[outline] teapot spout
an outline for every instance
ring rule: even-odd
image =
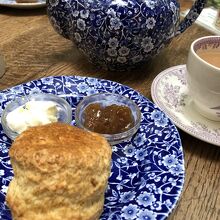
[[[63,1],[57,0],[48,0],[46,1],[47,7],[47,12],[50,22],[52,26],[55,30],[57,32],[64,37],[68,39],[70,39],[69,32],[70,32],[69,29],[70,28],[69,23],[69,15],[71,14],[70,9],[72,8],[68,7],[65,7],[64,4],[68,4],[68,0]]]

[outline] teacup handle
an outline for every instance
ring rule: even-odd
[[[184,32],[187,28],[193,24],[198,17],[205,6],[207,1],[208,0],[196,0],[193,5],[189,12],[188,13],[185,17],[180,23],[177,29],[177,31],[175,35],[176,36]]]

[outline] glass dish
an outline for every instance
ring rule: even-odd
[[[101,94],[96,94],[86,97],[77,105],[75,113],[75,117],[76,125],[81,128],[87,130],[88,130],[84,125],[84,111],[88,105],[96,103],[100,104],[103,106],[108,106],[114,104],[121,106],[127,106],[131,110],[134,120],[134,125],[128,130],[120,133],[112,134],[102,134],[108,141],[111,145],[117,144],[123,141],[126,141],[130,139],[137,131],[140,125],[141,119],[141,113],[139,107],[130,99],[122,95],[109,93],[99,93]]]
[[[38,94],[34,94],[27,96],[17,97],[6,106],[2,113],[1,119],[1,123],[5,134],[13,140],[20,134],[14,131],[8,126],[6,118],[8,114],[17,108],[26,104],[27,102],[32,101],[51,101],[55,103],[56,103],[56,107],[58,112],[57,114],[58,122],[68,123],[70,124],[72,120],[72,111],[71,107],[68,102],[64,99],[56,95],[44,93],[36,93]]]

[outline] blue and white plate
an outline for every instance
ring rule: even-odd
[[[74,118],[74,111],[77,105],[82,98],[89,95],[102,92],[108,92],[121,94],[133,100],[140,108],[142,115],[141,125],[138,131],[129,142],[125,142],[113,146],[112,167],[105,198],[104,210],[101,219],[104,220],[126,220],[137,219],[142,220],[164,219],[171,213],[180,197],[184,181],[184,162],[182,146],[178,131],[175,126],[166,116],[163,112],[156,107],[153,103],[133,89],[115,82],[99,79],[86,77],[72,76],[57,76],[44,78],[20,85],[11,88],[0,92],[0,114],[9,101],[14,99],[15,96],[21,96],[41,92],[56,94],[64,98],[71,104]],[[5,203],[5,197],[9,183],[13,177],[13,172],[10,163],[8,152],[12,141],[5,135],[0,124],[0,219],[7,220],[11,219],[10,212]],[[76,124],[74,119],[71,124]]]
[[[0,6],[4,6],[14,8],[29,9],[38,8],[45,7],[46,5],[46,0],[37,0],[37,2],[33,3],[17,3],[16,0],[0,0]]]

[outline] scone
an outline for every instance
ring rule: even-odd
[[[111,148],[105,138],[98,134],[85,131],[70,125],[59,123],[53,123],[51,124],[29,128],[16,138],[9,151],[12,166],[14,173],[14,177],[9,186],[6,199],[14,220],[94,220],[99,219],[103,209],[104,199],[104,193],[106,189],[108,178],[110,174],[111,154]]]

